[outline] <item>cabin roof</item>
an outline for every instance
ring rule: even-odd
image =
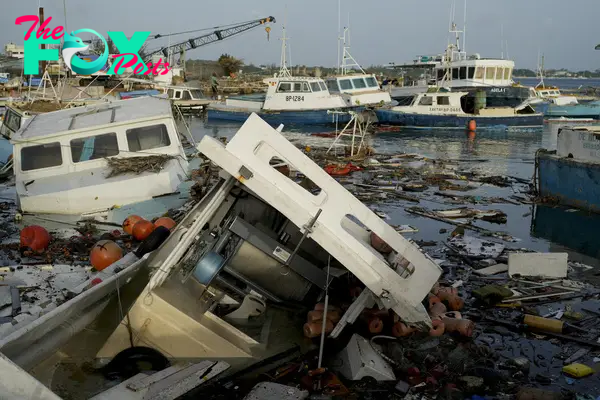
[[[24,140],[52,136],[74,130],[88,129],[109,124],[122,124],[130,121],[162,116],[171,117],[171,106],[169,100],[156,97],[141,97],[132,99],[112,101],[103,103],[98,103],[81,107],[76,107],[37,115],[12,136],[11,140]]]
[[[264,79],[263,81],[273,82],[277,82],[281,81],[285,82],[292,81],[323,81],[323,79],[319,77],[296,76],[291,76],[293,77],[272,77]]]

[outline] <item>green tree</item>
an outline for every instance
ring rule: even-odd
[[[229,75],[232,73],[237,73],[242,65],[243,65],[243,61],[225,53],[219,57],[218,62],[224,70],[225,74]]]

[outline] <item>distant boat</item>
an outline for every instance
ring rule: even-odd
[[[543,126],[543,114],[537,113],[530,105],[526,104],[519,108],[503,107],[487,108],[483,105],[485,97],[481,98],[479,103],[471,101],[466,92],[434,92],[432,93],[424,93],[415,95],[410,105],[406,106],[397,106],[389,108],[380,108],[375,111],[379,122],[385,124],[397,125],[414,128],[466,129],[471,121],[475,121],[477,129],[505,129],[509,127],[534,128],[539,128]],[[480,97],[484,96],[483,92]]]
[[[531,94],[529,88],[515,83],[512,78],[515,65],[514,61],[506,59],[483,58],[477,53],[469,55],[464,48],[464,39],[461,47],[459,34],[464,32],[459,30],[453,22],[450,32],[455,34],[455,43],[449,43],[444,54],[419,56],[411,64],[395,65],[395,68],[421,70],[423,78],[414,85],[409,85],[401,87],[387,86],[392,98],[402,105],[412,100],[413,95],[443,88],[454,91],[467,92],[468,96],[474,98],[477,92],[485,92],[487,107],[516,107],[529,99]]]
[[[592,101],[587,103],[577,104],[561,105],[553,104],[549,104],[547,111],[545,112],[545,116],[551,118],[565,117],[566,118],[591,119],[600,120],[600,101]]]

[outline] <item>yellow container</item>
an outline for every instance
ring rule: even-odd
[[[581,378],[585,377],[594,373],[593,369],[586,365],[580,364],[569,364],[571,365],[564,366],[562,370],[564,373],[575,378]]]
[[[525,315],[523,322],[531,329],[550,332],[562,333],[564,324],[562,321],[558,320],[551,319],[530,315]]]

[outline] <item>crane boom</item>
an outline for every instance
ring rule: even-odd
[[[147,56],[149,58],[156,54],[162,53],[167,58],[170,50],[174,49],[178,49],[178,51],[187,51],[219,41],[223,40],[267,23],[276,22],[274,17],[271,16],[246,22],[222,29],[219,29],[205,35],[189,39],[185,41],[168,46],[149,52]]]

